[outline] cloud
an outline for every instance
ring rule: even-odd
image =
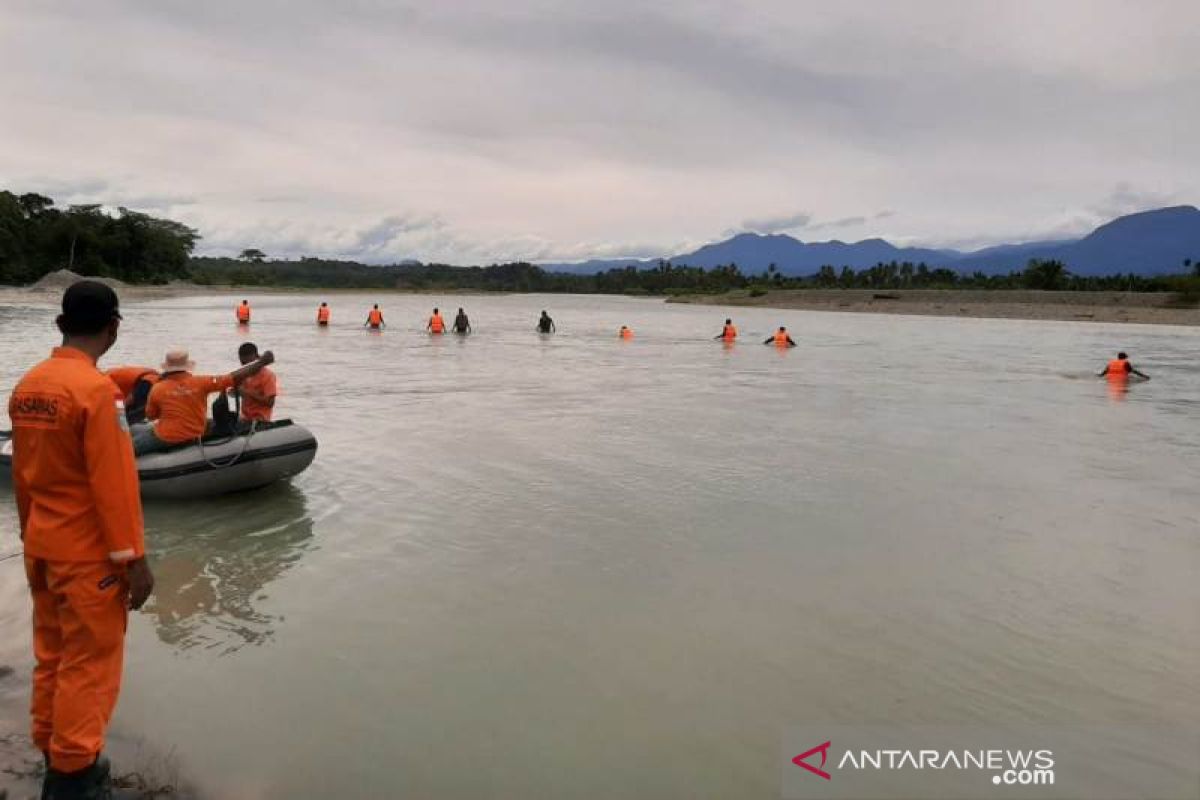
[[[48,196],[55,200],[56,204],[65,206],[95,202],[98,197],[103,197],[110,187],[109,181],[97,177],[64,178],[36,175],[15,182],[2,188],[19,194],[31,192]]]
[[[1128,180],[1117,183],[1109,194],[1100,201],[1088,207],[1097,220],[1106,221],[1115,217],[1152,209],[1159,208],[1177,203],[1179,199],[1174,194],[1151,190],[1137,190]]]
[[[838,228],[853,227],[861,225],[867,222],[867,217],[863,216],[850,216],[814,225],[810,227],[817,228]]]
[[[742,230],[756,233],[769,234],[798,229],[807,226],[812,218],[811,214],[801,212],[783,216],[755,219],[748,219],[742,222]]]
[[[178,207],[194,205],[201,201],[196,197],[191,195],[153,195],[122,195],[118,193],[115,198],[106,204],[125,207],[132,210],[147,212],[152,211],[165,212]]]
[[[60,206],[98,204],[112,208],[123,207],[143,212],[166,211],[176,207],[195,204],[200,201],[194,195],[162,193],[145,193],[136,188],[137,181],[127,184],[96,177],[82,178],[77,180],[35,176],[21,181],[18,187],[1,187],[20,193],[27,191],[36,192],[50,197]]]
[[[1200,197],[1200,106],[1193,31],[1200,25],[1200,4],[1166,0],[1150,4],[1079,0],[1040,4],[1032,27],[1027,3],[947,4],[939,0],[815,6],[780,0],[744,4],[561,0],[460,0],[456,3],[293,0],[284,15],[277,3],[152,3],[116,0],[110,4],[15,3],[0,7],[0,101],[0,187],[44,192],[62,204],[104,202],[168,215],[200,230],[204,249],[258,246],[377,259],[400,257],[475,262],[512,257],[627,254],[706,240],[736,220],[761,233],[838,229],[933,243],[1077,226],[1108,214]]]
[[[830,220],[815,220],[812,214],[801,212],[793,214],[756,219],[748,219],[743,221],[740,227],[726,230],[724,236],[730,236],[745,232],[769,234],[801,230],[814,231],[857,227],[864,225],[871,219],[879,219],[891,216],[894,212],[881,212],[870,217],[859,215],[842,217]]]

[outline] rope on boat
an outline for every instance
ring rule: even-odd
[[[205,444],[202,438],[197,442],[202,459],[214,470],[224,469],[235,465],[245,454],[252,438],[257,430],[258,420],[252,421],[249,431],[245,435],[236,433],[227,439],[209,446],[222,446],[229,443],[240,436],[243,440],[242,446],[239,452],[232,456],[222,459],[210,459],[205,452]]]
[[[245,434],[241,450],[236,455],[220,460],[210,459],[205,452],[205,444],[202,436],[197,439],[197,444],[202,458],[211,469],[218,470],[233,466],[243,457],[247,450],[250,442],[257,429],[258,421],[254,419],[251,423],[249,431]],[[236,406],[234,413],[234,432],[226,439],[210,444],[210,446],[220,447],[243,435],[238,432],[236,420],[240,420],[241,410],[241,397],[240,392],[234,394]]]

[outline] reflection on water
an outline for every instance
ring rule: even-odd
[[[302,491],[289,485],[280,485],[261,492],[227,497],[218,502],[199,502],[168,506],[151,504],[146,507],[147,543],[152,555],[157,588],[145,611],[153,617],[160,640],[182,651],[199,647],[227,654],[247,644],[259,644],[269,639],[283,616],[262,609],[269,596],[269,585],[299,561],[313,545],[313,525]]]
[[[146,509],[159,586],[149,611],[131,616],[125,688],[114,727],[176,748],[213,797],[644,798],[779,796],[779,732],[804,721],[1119,726],[1135,718],[1200,720],[1200,581],[1198,329],[687,307],[619,297],[462,296],[476,332],[465,340],[425,336],[423,328],[437,297],[330,295],[335,325],[317,329],[312,295],[255,296],[254,342],[277,351],[281,414],[306,424],[322,444],[316,462],[288,488]],[[228,297],[191,297],[130,306],[112,363],[154,363],[171,344],[186,344],[206,372],[232,366],[239,342]],[[0,341],[0,373],[13,378],[55,344],[49,308]],[[19,571],[0,572],[0,655],[9,641],[28,659],[28,612],[5,604],[24,593]],[[1152,379],[1113,402],[1097,371],[1117,348],[1133,352]],[[0,545],[17,541],[11,495],[0,492]],[[367,335],[360,323],[373,302],[383,302],[390,328]],[[783,323],[801,346],[785,352],[761,343]],[[730,347],[709,338],[732,315],[743,337]],[[560,333],[541,338],[531,330],[542,307],[553,315]],[[1193,765],[1170,752],[1151,756],[1175,770]],[[613,334],[621,323],[638,333],[622,346]]]

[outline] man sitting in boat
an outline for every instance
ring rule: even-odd
[[[277,394],[277,379],[272,370],[264,366],[255,374],[245,378],[235,391],[240,397],[241,417],[242,422],[271,422]],[[255,343],[245,342],[239,348],[238,353],[239,361],[243,366],[250,365],[260,360],[260,355]]]
[[[208,398],[210,394],[227,390],[239,385],[274,361],[273,353],[269,350],[252,362],[229,374],[217,376],[193,374],[194,364],[186,350],[176,349],[167,353],[163,363],[160,380],[151,390],[146,407],[146,416],[155,423],[134,432],[134,454],[141,455],[201,439],[208,430]]]
[[[127,421],[130,425],[145,421],[145,407],[151,388],[159,381],[159,373],[154,367],[123,366],[110,369],[105,373],[116,385],[123,396]]]

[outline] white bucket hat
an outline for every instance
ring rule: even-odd
[[[190,359],[189,352],[185,349],[172,349],[167,352],[163,361],[161,371],[163,375],[180,372],[190,372],[194,370],[195,366],[195,362]]]

